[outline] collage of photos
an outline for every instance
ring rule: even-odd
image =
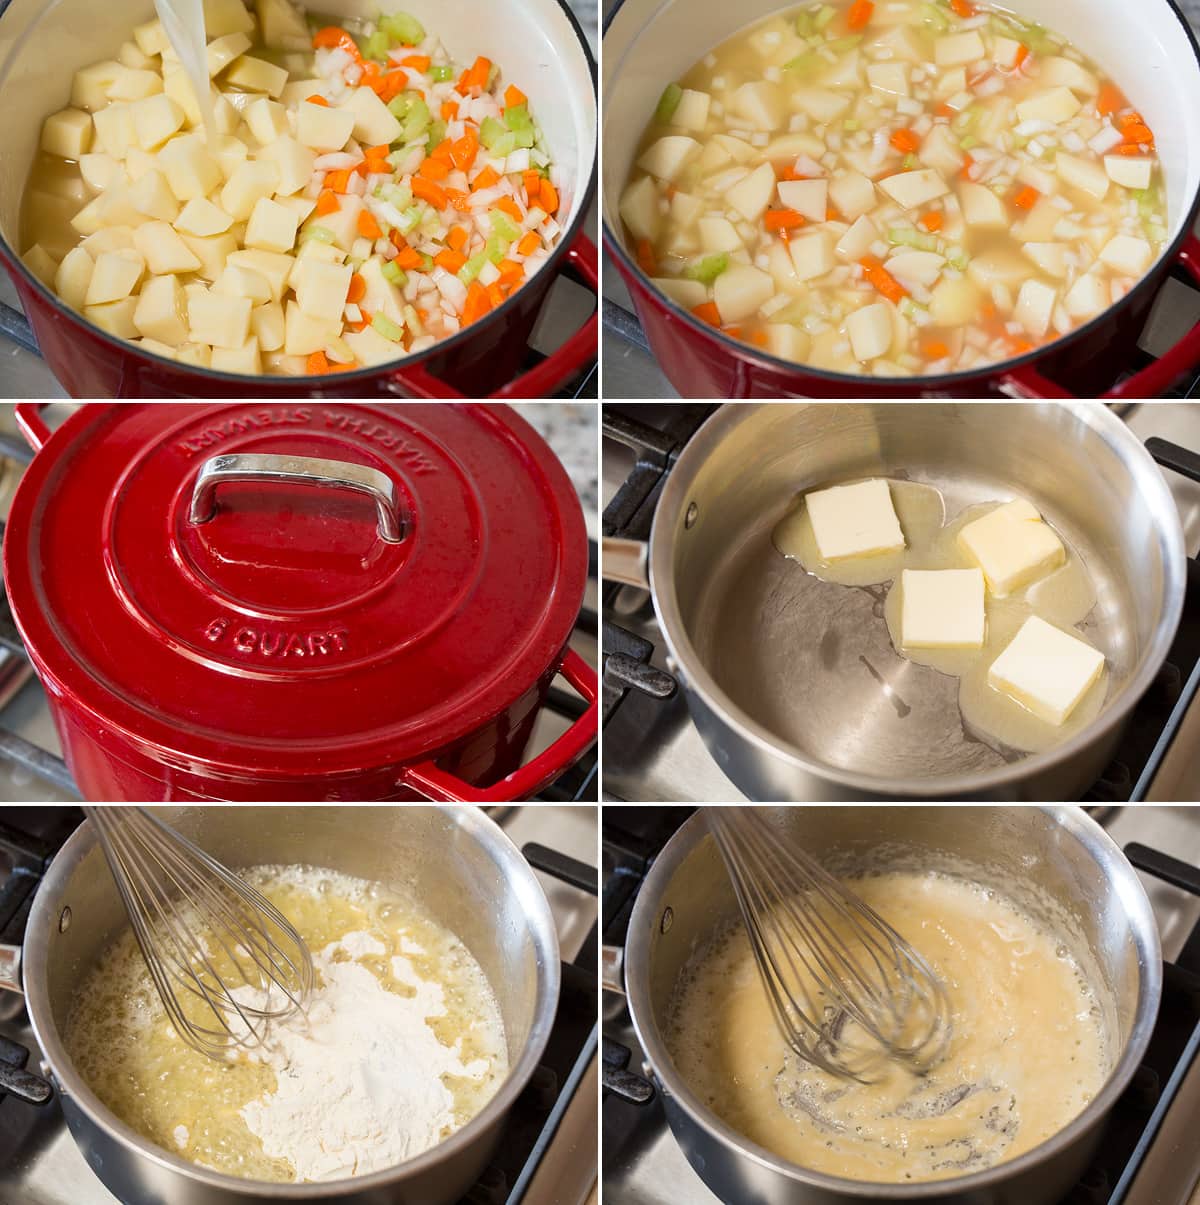
[[[1200,0],[762,0],[747,7],[671,0],[0,0],[0,459],[0,1205],[1200,1205]]]

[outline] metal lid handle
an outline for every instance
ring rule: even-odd
[[[216,489],[220,483],[233,481],[246,482],[263,481],[328,487],[349,490],[370,496],[376,503],[379,539],[389,543],[401,543],[405,534],[405,524],[400,515],[394,482],[380,470],[357,464],[312,457],[264,454],[239,454],[214,456],[203,464],[194,488],[189,517],[191,524],[200,525],[212,520],[216,513]]]

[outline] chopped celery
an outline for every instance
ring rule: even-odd
[[[432,256],[426,253],[420,253],[422,262],[421,271],[426,272],[431,272],[435,266],[434,261]]]
[[[706,256],[699,261],[690,265],[684,273],[687,278],[709,286],[716,278],[726,271],[729,265],[729,257],[726,252]]]
[[[523,233],[502,210],[497,209],[491,212],[490,218],[492,230],[501,238],[511,243],[518,240]]]
[[[372,317],[371,326],[384,337],[393,342],[400,342],[403,338],[403,329],[380,312],[375,312]]]
[[[1157,219],[1161,220],[1162,199],[1160,191],[1157,185],[1153,184],[1145,190],[1132,190],[1131,196],[1136,199],[1140,216],[1144,220]]]
[[[508,242],[495,233],[491,233],[485,242],[484,254],[492,263],[499,264],[505,257],[508,247]]]
[[[447,126],[445,122],[439,119],[433,121],[429,128],[429,139],[428,146],[431,148],[437,146],[445,139]]]
[[[815,12],[811,10],[803,10],[797,16],[795,20],[795,32],[799,37],[804,38],[811,36],[814,31],[814,22]]]
[[[402,12],[384,15],[378,20],[379,28],[394,41],[404,45],[417,45],[425,39],[425,29],[415,17]]]
[[[669,122],[673,116],[680,102],[682,95],[682,89],[677,83],[671,82],[666,87],[660,97],[655,112],[655,118],[659,121],[665,123]]]
[[[363,43],[361,52],[365,58],[382,62],[387,59],[387,54],[391,44],[387,34],[380,30],[369,36]]]
[[[862,35],[850,35],[845,37],[829,41],[825,45],[825,49],[840,54],[855,48],[863,41]]]
[[[406,91],[399,94],[390,101],[387,106],[390,112],[398,119],[403,120],[407,116],[414,99],[420,99],[419,94],[413,91]]]
[[[926,308],[913,301],[911,297],[904,297],[900,302],[898,308],[901,315],[910,320],[917,319],[928,312]]]
[[[533,147],[535,140],[535,128],[532,120],[528,113],[527,105],[522,104],[504,109],[504,123],[515,136],[517,147],[528,149]]]
[[[942,33],[949,29],[949,21],[943,12],[932,4],[927,3],[922,6],[921,13],[922,22],[938,33]]]
[[[454,78],[454,69],[448,65],[439,65],[431,67],[431,79],[435,82],[446,82]]]
[[[940,242],[933,234],[925,234],[911,228],[902,227],[888,229],[888,241],[894,245],[902,245],[925,251],[937,251]]]
[[[1031,139],[1027,136],[1018,135],[1014,134],[1012,140],[1012,145],[1014,149],[1024,149],[1028,144]]]
[[[823,30],[833,19],[836,14],[836,10],[831,6],[827,5],[823,5],[815,14],[813,22],[814,26],[817,31]]]
[[[384,262],[381,269],[381,273],[385,279],[398,287],[402,288],[407,283],[407,274],[392,260]]]
[[[421,219],[423,209],[419,206],[413,205],[404,210],[403,215],[404,222],[399,228],[401,232],[406,234],[417,226]]]
[[[490,262],[486,251],[477,254],[469,259],[457,273],[459,280],[466,285],[470,285],[476,278],[486,263]]]
[[[903,163],[903,168],[910,171],[920,169],[921,163],[917,156],[911,153],[904,156]]]
[[[418,96],[411,101],[404,121],[402,139],[405,143],[414,141],[427,131],[432,117],[425,100]]]
[[[843,120],[843,130],[848,133],[853,132],[858,132],[861,128],[861,124],[858,120],[848,119]]]
[[[959,246],[951,246],[946,253],[947,262],[954,268],[959,271],[965,271],[969,263],[969,258],[963,248]]]
[[[314,225],[301,232],[300,239],[301,244],[312,241],[330,244],[335,243],[335,234],[327,228],[319,225]]]
[[[973,135],[968,135],[960,139],[959,146],[964,151],[968,151],[981,144],[979,139]]]
[[[807,75],[820,66],[828,66],[828,61],[815,52],[809,51],[795,57],[784,64],[784,70],[799,72]]]
[[[516,135],[499,121],[491,117],[485,117],[480,127],[479,139],[482,145],[494,156],[498,158],[512,153],[516,149],[517,143]]]

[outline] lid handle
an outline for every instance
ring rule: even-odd
[[[214,456],[203,464],[193,492],[189,520],[194,526],[206,523],[216,515],[216,488],[223,482],[282,482],[350,490],[370,496],[376,504],[379,538],[388,543],[401,543],[405,534],[405,525],[399,511],[394,483],[385,473],[367,466],[321,458],[266,454],[239,454]]]

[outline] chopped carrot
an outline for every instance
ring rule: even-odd
[[[541,208],[548,214],[553,215],[559,209],[559,198],[556,190],[548,178],[542,178],[540,188],[540,196],[539,203]]]
[[[451,169],[445,162],[440,159],[430,156],[423,161],[418,170],[419,175],[429,180],[438,181],[444,180],[449,174]]]
[[[929,340],[922,344],[921,349],[924,356],[929,360],[934,361],[944,359],[950,355],[950,349],[945,343],[938,340]]]
[[[434,263],[451,273],[456,273],[466,264],[466,257],[459,252],[447,247],[434,256]]]
[[[515,286],[524,278],[525,272],[524,265],[511,260],[502,260],[498,267],[501,282],[510,287]]]
[[[738,325],[734,325],[732,326],[727,326],[723,328],[724,332],[731,337],[738,339],[742,338],[742,328]]]
[[[382,69],[379,63],[372,60],[362,63],[362,74],[359,82],[365,86],[370,86],[373,90],[377,90],[382,77]]]
[[[891,145],[897,150],[905,154],[915,154],[920,147],[922,141],[915,132],[909,129],[898,129],[892,133],[890,140]]]
[[[1127,143],[1119,145],[1115,149],[1116,153],[1123,156],[1135,156],[1143,154],[1145,152],[1153,152],[1155,148],[1152,144],[1146,145],[1135,143]]]
[[[792,181],[804,179],[805,177],[797,173],[792,164],[788,164],[781,166],[775,166],[775,173],[778,181]]]
[[[848,11],[847,18],[848,29],[855,32],[865,28],[870,21],[874,10],[874,3],[870,0],[854,0]]]
[[[458,102],[446,101],[442,103],[440,110],[440,116],[441,120],[448,122],[457,118],[458,112]]]
[[[491,61],[480,55],[469,69],[465,70],[457,83],[456,88],[460,95],[480,95],[486,87],[492,66]]]
[[[444,188],[443,190],[452,207],[460,212],[469,212],[471,206],[469,193],[461,190],[450,188]]]
[[[516,107],[527,103],[527,97],[521,90],[514,85],[508,85],[504,94],[504,104],[506,108]]]
[[[1116,113],[1127,107],[1127,101],[1122,91],[1114,84],[1107,81],[1101,85],[1096,102],[1096,111],[1101,117]]]
[[[496,281],[486,287],[486,293],[492,309],[502,305],[505,298],[501,287],[498,281]]]
[[[477,156],[479,148],[479,142],[474,127],[468,126],[463,136],[451,144],[449,151],[450,158],[456,168],[466,172],[473,164]]]
[[[357,303],[365,296],[366,290],[366,283],[364,278],[358,273],[354,273],[351,278],[347,293],[346,299],[348,303]]]
[[[319,94],[313,94],[306,97],[306,102],[323,107],[330,107],[330,102],[323,96]]]
[[[411,55],[400,61],[400,67],[410,68],[419,72],[426,72],[429,70],[431,63],[430,57],[426,55]]]
[[[770,232],[784,232],[804,226],[806,219],[802,215],[791,208],[766,211],[763,220],[764,227]]]
[[[1144,123],[1136,122],[1123,127],[1124,140],[1126,145],[1131,144],[1146,145],[1154,143],[1154,137],[1152,132]]]
[[[522,173],[522,180],[528,204],[533,204],[540,193],[541,175],[536,170],[530,169]]]
[[[360,321],[356,324],[351,324],[356,333],[362,331],[371,325],[373,316],[370,312],[360,305]]]
[[[964,154],[964,162],[960,172],[961,177],[968,180],[973,179],[972,172],[975,166],[975,161],[969,153]]]
[[[947,103],[943,101],[938,104],[935,110],[935,116],[943,118],[953,118],[956,114],[956,110]]]
[[[1023,44],[1019,44],[1016,56],[1014,70],[1019,71],[1029,57],[1031,52],[1028,47]]]
[[[940,230],[944,223],[944,216],[942,212],[934,210],[927,213],[921,217],[920,224],[929,232],[936,232]]]
[[[825,221],[830,222],[841,220],[836,210],[832,205],[827,205],[825,217]]]
[[[444,138],[434,147],[428,153],[429,157],[436,159],[448,165],[452,163],[452,151],[453,143],[448,139]]]
[[[390,232],[388,237],[398,251],[402,251],[408,247],[407,241],[398,229],[393,228]]]
[[[1018,191],[1013,199],[1015,205],[1019,208],[1026,210],[1032,210],[1039,200],[1041,195],[1038,190],[1031,186],[1026,186]]]
[[[657,263],[653,246],[650,240],[643,238],[638,241],[636,247],[636,257],[639,266],[646,275],[653,277],[657,275]]]
[[[1034,350],[1034,344],[1027,340],[1022,338],[1010,337],[1008,341],[1010,353],[1014,356],[1022,355]]]
[[[468,233],[465,227],[457,225],[450,229],[446,237],[447,244],[453,249],[457,251],[462,251],[468,240]]]
[[[716,327],[721,325],[720,313],[714,301],[708,301],[691,309],[691,313],[705,322]]]
[[[908,292],[886,269],[878,260],[872,257],[866,257],[859,261],[864,270],[866,278],[879,293],[894,304],[898,304],[904,297],[908,296]]]
[[[337,196],[331,189],[325,188],[320,192],[315,209],[317,215],[323,216],[338,210],[340,206]]]
[[[954,13],[961,18],[968,19],[975,15],[975,10],[968,0],[950,0],[950,6]]]
[[[367,208],[360,210],[357,221],[357,229],[360,236],[374,240],[383,237],[383,231],[375,217]]]
[[[445,209],[448,205],[449,201],[445,193],[437,184],[421,175],[412,175],[410,186],[414,195],[439,210]]]
[[[511,196],[506,195],[499,198],[495,203],[495,207],[501,210],[508,216],[518,223],[523,222],[524,218],[516,202]]]
[[[764,348],[768,347],[768,336],[766,331],[761,329],[754,331],[750,338],[752,342],[758,346]]]
[[[541,246],[541,239],[536,231],[529,231],[523,235],[517,245],[517,249],[519,253],[525,256],[529,256],[539,250]]]
[[[312,353],[307,357],[306,368],[308,374],[320,374],[330,372],[330,363],[323,350],[319,350]]]
[[[412,270],[420,269],[424,262],[420,254],[410,247],[406,247],[400,250],[394,261],[401,269]]]
[[[462,325],[467,325],[486,315],[492,307],[491,301],[484,287],[476,279],[469,285],[467,296],[463,306],[461,317]]]
[[[492,187],[500,182],[500,176],[491,165],[489,165],[478,173],[472,181],[470,187],[474,191]]]
[[[325,178],[325,188],[329,189],[336,193],[344,194],[348,191],[351,174],[349,170],[329,171]]]
[[[338,49],[344,50],[357,63],[363,63],[358,47],[353,38],[346,30],[335,26],[327,26],[318,31],[313,38],[313,48]]]

